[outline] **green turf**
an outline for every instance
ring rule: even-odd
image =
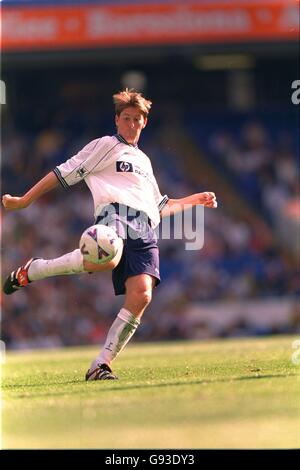
[[[69,348],[52,351],[18,352],[8,352],[2,374],[2,444],[3,448],[153,448],[300,448],[300,365],[294,365],[291,359],[293,352],[292,344],[296,337],[286,337],[271,338],[140,344],[130,344],[114,363],[114,371],[119,375],[120,381],[85,382],[83,378],[90,361],[96,354],[97,348]]]

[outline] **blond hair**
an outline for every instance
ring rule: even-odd
[[[115,105],[115,109],[116,115],[120,115],[122,111],[128,107],[135,107],[146,117],[148,116],[152,103],[151,101],[144,98],[141,93],[138,92],[134,89],[130,89],[126,88],[125,90],[119,92],[113,95],[113,101]]]

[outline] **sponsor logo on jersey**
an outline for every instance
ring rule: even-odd
[[[117,172],[133,172],[133,167],[132,163],[124,161],[117,161],[116,164]]]

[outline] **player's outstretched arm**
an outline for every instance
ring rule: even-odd
[[[5,209],[10,210],[18,210],[26,208],[44,194],[59,185],[58,180],[54,172],[50,172],[35,185],[24,195],[20,197],[12,196],[9,194],[5,194],[2,198],[2,203]]]
[[[161,217],[169,216],[185,210],[194,206],[199,205],[203,205],[209,208],[217,208],[217,202],[216,197],[214,192],[205,192],[201,193],[197,193],[180,199],[170,199],[161,212]]]

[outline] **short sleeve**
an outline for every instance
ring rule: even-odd
[[[59,181],[64,188],[67,188],[81,181],[93,172],[100,171],[111,163],[114,158],[114,153],[113,151],[120,143],[108,136],[92,141],[76,154],[65,162],[54,168],[54,172]]]
[[[169,197],[167,195],[163,195],[158,205],[158,209],[160,213],[161,212],[168,202],[169,201]]]
[[[169,200],[169,197],[166,195],[162,196],[159,187],[155,178],[154,176],[154,193],[155,201],[157,205],[158,210],[160,213]]]

